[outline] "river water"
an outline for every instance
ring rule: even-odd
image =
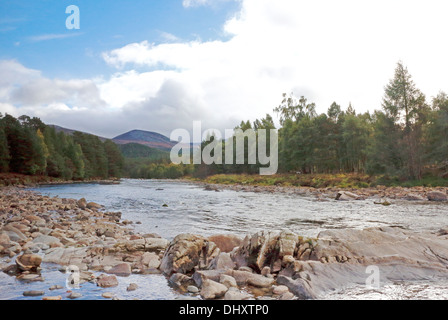
[[[392,206],[375,205],[373,199],[347,202],[319,199],[315,197],[284,193],[250,192],[240,192],[232,190],[208,191],[202,185],[180,181],[152,180],[132,180],[124,179],[120,184],[112,185],[88,184],[77,184],[42,186],[34,190],[46,195],[77,199],[82,198],[104,205],[108,211],[122,211],[122,219],[133,221],[133,227],[137,232],[148,233],[156,233],[169,240],[182,233],[191,233],[206,236],[229,233],[243,236],[263,230],[279,231],[289,230],[305,237],[316,237],[321,230],[339,228],[361,228],[384,226],[394,226],[417,231],[436,231],[448,225],[448,204],[421,202],[392,201]],[[448,281],[412,283],[397,283],[387,284],[379,290],[372,290],[356,286],[328,294],[322,299],[448,299]],[[128,299],[173,299],[180,296],[169,287],[165,278],[159,275],[147,276],[133,275],[111,291]],[[23,291],[20,281],[1,273],[0,278],[0,287],[9,289],[0,291],[0,299],[20,299]],[[85,299],[101,299],[102,290],[88,287],[92,285],[87,283],[82,291]],[[65,282],[65,275],[60,273],[55,266],[44,268],[53,282]],[[142,290],[131,295],[125,291],[125,285],[134,281],[154,290]],[[50,283],[33,284],[32,290],[47,290]]]

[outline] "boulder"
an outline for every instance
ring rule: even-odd
[[[194,273],[192,277],[195,283],[198,287],[201,287],[204,281],[207,280],[212,280],[218,282],[220,281],[220,278],[223,272],[222,270],[199,270]]]
[[[89,209],[94,210],[98,210],[102,208],[102,205],[98,204],[94,202],[90,202],[86,204],[86,208]]]
[[[348,191],[339,191],[336,195],[335,200],[344,201],[358,200],[362,198],[358,195]]]
[[[77,203],[78,207],[83,210],[87,208],[87,202],[85,198],[82,198],[78,200]]]
[[[414,193],[409,193],[402,198],[403,200],[412,201],[425,201],[426,199],[419,195]]]
[[[222,252],[212,261],[212,262],[210,266],[211,269],[222,270],[233,269],[237,266],[236,265],[231,258],[231,257],[230,253]]]
[[[3,232],[7,234],[10,240],[15,242],[26,241],[27,239],[27,237],[19,230],[12,225],[10,224],[8,224],[3,227]]]
[[[430,191],[432,192],[428,192],[427,197],[429,201],[448,201],[448,197],[446,193],[438,191]]]
[[[219,248],[221,252],[229,253],[230,252],[236,247],[240,246],[242,242],[241,238],[235,235],[227,234],[223,235],[216,235],[208,237],[208,240],[215,243],[218,248]]]
[[[55,237],[46,235],[40,235],[34,239],[33,240],[32,242],[36,244],[38,243],[47,245],[51,247],[62,246],[63,246],[59,239]]]
[[[141,259],[141,263],[146,267],[150,269],[158,269],[160,265],[160,259],[158,255],[152,252],[146,252],[142,255]]]
[[[137,290],[139,286],[135,283],[130,283],[132,284],[129,284],[126,290],[129,291],[133,291]]]
[[[103,288],[114,287],[118,286],[118,281],[115,275],[107,275],[101,274],[96,280],[97,285]]]
[[[16,264],[20,270],[25,271],[36,271],[40,266],[42,261],[42,257],[40,255],[34,254],[24,254],[16,258]]]
[[[236,280],[231,276],[223,274],[221,274],[220,277],[219,282],[229,288],[233,287],[237,288],[238,286]]]
[[[203,298],[208,300],[212,299],[216,299],[224,296],[228,289],[226,286],[220,283],[216,282],[212,280],[204,280],[202,284],[202,290],[201,288],[200,294]]]
[[[212,261],[220,252],[216,245],[203,237],[189,234],[182,234],[175,237],[167,249],[162,259],[160,269],[165,274],[170,275],[173,273],[181,273],[185,274],[190,273],[197,267],[200,269],[207,269],[210,265]]]

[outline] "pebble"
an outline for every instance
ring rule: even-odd
[[[53,291],[54,290],[63,289],[63,287],[59,285],[54,285],[50,287],[49,290]]]
[[[132,283],[127,287],[127,291],[136,291],[134,290],[138,289],[138,285],[136,283]]]
[[[46,296],[48,297],[43,297],[42,300],[62,300],[62,296]]]
[[[71,299],[76,299],[82,297],[82,294],[77,292],[73,292],[67,297]]]
[[[30,296],[34,297],[35,296],[39,296],[44,295],[44,291],[29,290],[31,291],[27,291],[23,292],[23,296]]]
[[[114,296],[114,294],[109,292],[106,292],[102,294],[102,297],[108,299],[112,299]]]
[[[191,285],[187,287],[187,291],[191,293],[198,293],[199,291],[199,289],[195,286]]]

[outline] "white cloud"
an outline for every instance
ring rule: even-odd
[[[445,14],[448,5],[445,0],[416,1],[410,0],[363,2],[356,0],[318,0],[314,1],[294,0],[242,0],[240,11],[223,25],[223,31],[229,35],[229,41],[185,41],[172,37],[173,43],[155,44],[145,40],[102,53],[105,62],[117,68],[117,73],[106,79],[62,81],[43,78],[39,71],[27,69],[16,62],[6,62],[10,69],[0,67],[0,107],[17,103],[32,106],[39,102],[43,120],[49,119],[56,123],[90,131],[94,128],[100,134],[110,136],[135,128],[154,130],[167,134],[175,128],[191,126],[193,120],[207,120],[205,126],[221,129],[233,127],[242,120],[259,118],[272,111],[279,103],[283,92],[293,92],[317,103],[318,112],[325,112],[334,100],[346,108],[350,101],[359,112],[380,108],[384,86],[393,75],[396,63],[401,60],[407,65],[417,85],[431,98],[448,83],[448,47],[444,39],[448,24]],[[211,1],[185,1],[183,6],[210,5]],[[5,80],[21,78],[20,86],[4,85]]]
[[[82,33],[65,33],[61,34],[45,34],[33,36],[29,37],[29,40],[33,42],[47,41],[49,40],[62,39],[76,37],[82,35]]]

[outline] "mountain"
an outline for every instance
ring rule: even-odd
[[[118,136],[112,139],[116,144],[122,144],[135,143],[162,150],[171,150],[172,147],[178,143],[172,142],[169,138],[161,134],[155,132],[139,130],[133,130]]]
[[[79,132],[96,136],[96,135],[89,133],[84,132],[77,130],[70,129],[55,125],[51,125],[50,123],[49,127],[53,127],[57,133],[60,132],[62,132],[69,135],[73,135],[74,132]],[[97,136],[103,143],[105,140],[109,140],[109,139],[99,136]]]

